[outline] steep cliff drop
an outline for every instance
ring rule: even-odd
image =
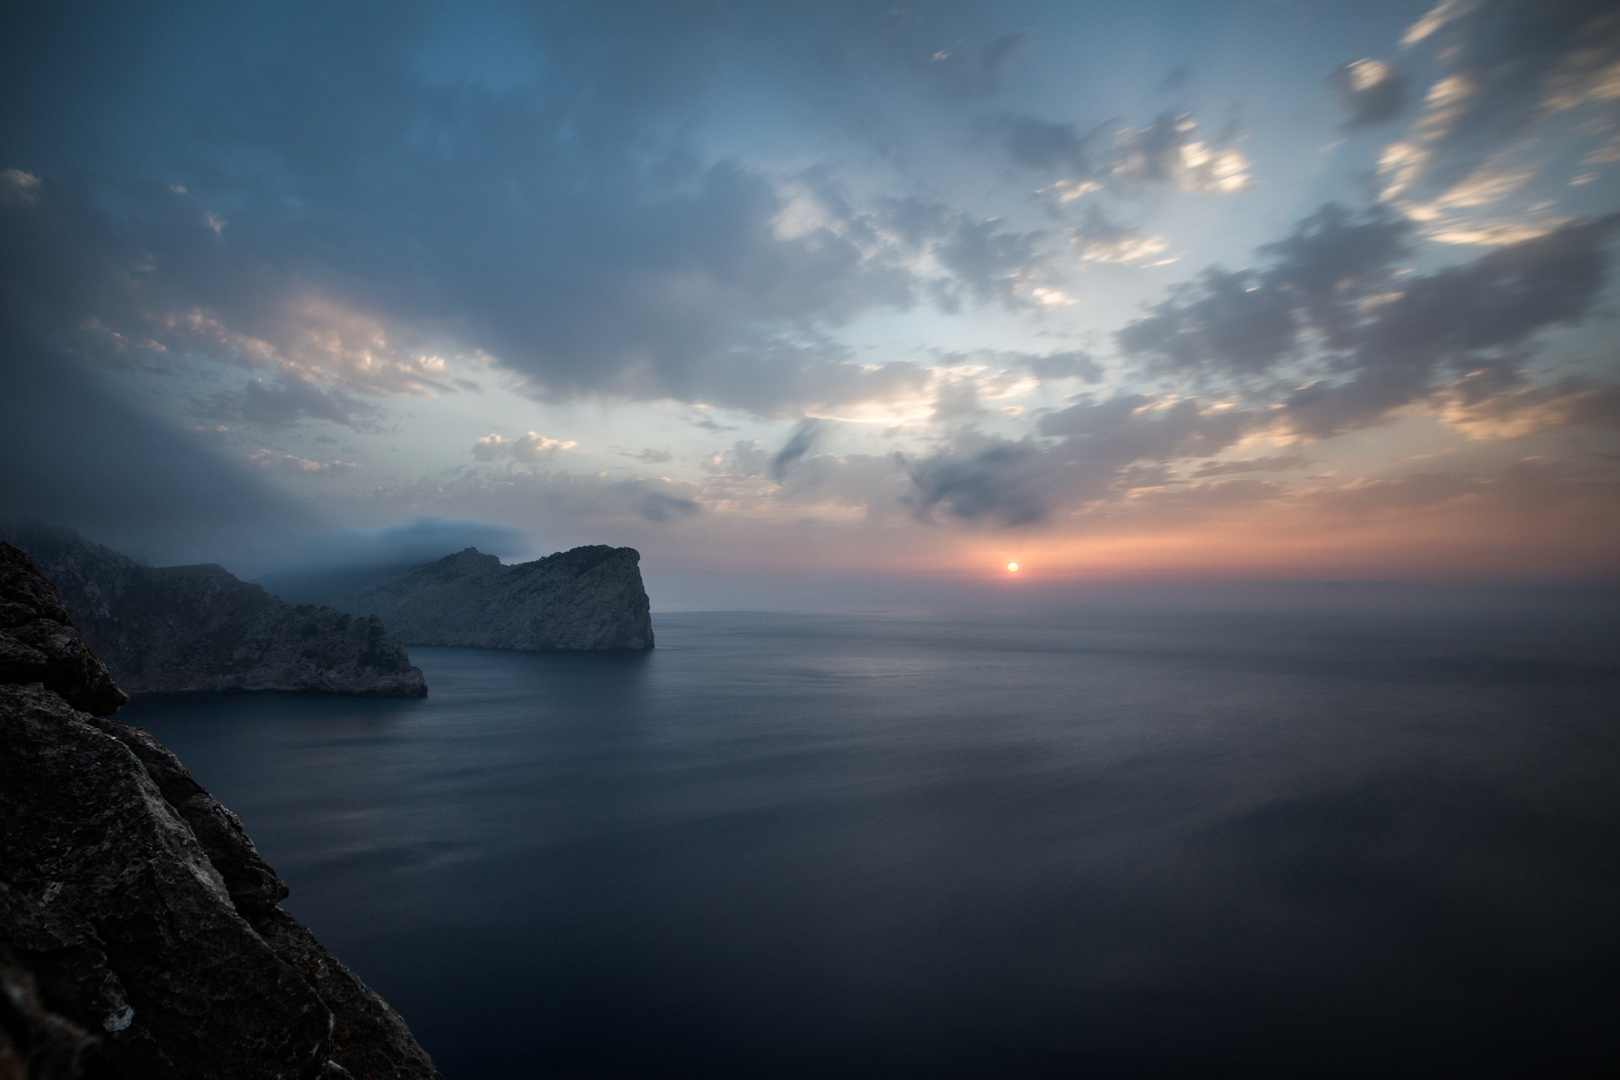
[[[463,646],[520,650],[645,650],[654,647],[649,601],[639,570],[639,553],[633,548],[598,545],[580,547],[527,563],[508,566],[472,547],[336,601],[337,608],[359,615],[374,616],[407,644]]]
[[[294,691],[393,697],[425,697],[427,689],[421,670],[411,665],[403,645],[376,620],[358,619],[327,607],[292,607],[216,565],[151,568],[82,538],[71,530],[40,525],[9,526],[2,535],[28,552],[42,573],[58,586],[67,611],[122,689],[130,693],[208,691]]]
[[[0,541],[0,787],[6,807],[0,818],[0,1076],[33,1078],[283,1080],[339,1080],[346,1077],[431,1080],[440,1076],[398,1015],[278,905],[289,889],[260,857],[238,819],[210,796],[151,734],[107,718],[127,700],[69,619],[58,592],[21,551]]]

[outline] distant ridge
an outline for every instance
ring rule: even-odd
[[[375,616],[406,644],[457,646],[522,650],[646,650],[654,647],[649,601],[639,570],[639,551],[593,544],[525,563],[504,567],[498,558],[471,547],[335,601],[335,606],[356,615]]]
[[[359,619],[328,607],[290,606],[214,564],[154,568],[143,566],[68,529],[35,523],[0,527],[0,535],[28,553],[39,570],[58,587],[69,615],[120,686],[130,694],[211,691],[293,691],[391,697],[423,697],[428,691],[420,669],[411,665],[403,645],[375,620]]]

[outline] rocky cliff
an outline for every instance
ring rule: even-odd
[[[639,553],[633,549],[598,546],[580,547],[527,563],[504,567],[497,557],[469,548],[337,601],[335,606],[358,615],[376,616],[405,643],[527,650],[570,649],[652,649],[653,643],[649,601],[639,571]]]
[[[61,598],[22,552],[0,542],[0,792],[0,1077],[338,1080],[344,1077],[425,1080],[439,1076],[399,1016],[278,905],[289,890],[257,852],[238,819],[210,796],[151,734],[107,718],[125,699],[66,615]]]
[[[295,691],[420,698],[428,692],[420,669],[412,666],[403,646],[378,622],[323,607],[289,606],[216,565],[149,568],[65,529],[29,525],[8,527],[6,538],[29,552],[39,570],[59,587],[66,609],[119,685],[129,693],[205,691]]]

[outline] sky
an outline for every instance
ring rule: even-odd
[[[217,561],[240,573],[426,559],[472,544],[514,561],[589,542],[637,546],[651,587],[748,600],[740,581],[970,582],[1103,580],[1614,581],[1620,570],[1620,12],[1605,2],[1491,0],[1072,3],[705,3],[51,4],[10,11],[0,49],[0,514],[50,520],[154,563]]]

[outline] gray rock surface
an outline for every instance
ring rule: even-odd
[[[149,568],[65,529],[34,525],[9,526],[7,539],[28,551],[43,574],[59,587],[65,608],[122,689],[129,693],[212,691],[291,691],[403,697],[424,697],[427,691],[421,670],[411,665],[403,645],[378,622],[322,607],[288,605],[216,565]],[[15,641],[40,651],[32,638],[13,635]],[[0,665],[12,662],[0,641]]]
[[[399,1017],[278,905],[288,889],[255,850],[238,819],[210,796],[151,734],[74,708],[69,700],[93,701],[102,713],[118,707],[102,688],[108,674],[78,638],[80,680],[0,682],[0,903],[0,1075],[10,1077],[173,1078],[437,1078],[437,1072]],[[21,552],[0,543],[0,603],[16,622],[22,608],[49,622],[62,603]]]
[[[8,546],[0,548],[0,683],[40,683],[63,698],[71,705],[103,716],[114,712],[128,700],[72,622],[55,587],[37,572],[23,554]]]
[[[654,643],[649,602],[639,570],[637,550],[599,545],[580,547],[531,562],[508,566],[472,547],[339,600],[335,606],[355,614],[379,617],[387,628],[408,644],[461,646],[523,650],[578,649],[651,649]]]

